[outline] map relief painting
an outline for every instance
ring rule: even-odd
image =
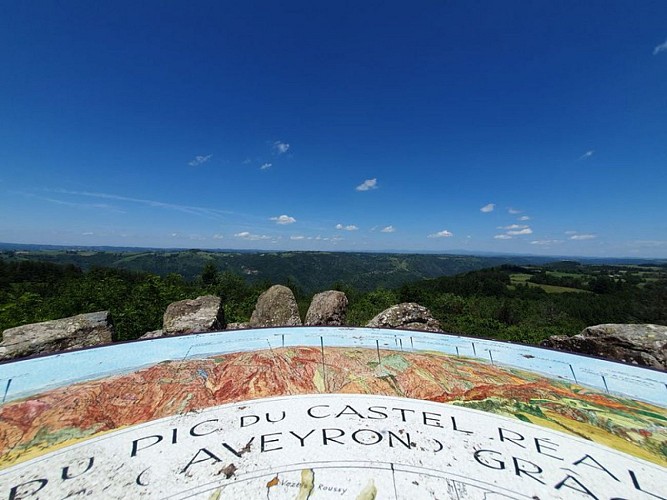
[[[217,354],[193,357],[185,355],[20,396],[9,398],[0,408],[0,484],[5,498],[47,498],[85,490],[96,495],[146,495],[157,498],[230,498],[245,494],[253,498],[418,498],[525,498],[540,497],[605,498],[623,490],[626,498],[663,498],[667,463],[667,410],[653,398],[611,392],[480,357],[456,355],[433,349],[403,349],[353,345],[354,329],[339,329],[336,335],[350,338],[350,346],[296,345],[244,350],[241,342],[234,353],[227,347]],[[28,369],[31,363],[49,361],[55,370],[65,360],[89,355],[94,349],[2,365],[3,375]],[[197,335],[177,339],[185,353],[207,336]],[[145,342],[116,345],[104,355],[112,358]],[[414,345],[415,340],[405,332],[395,332],[400,344]],[[636,369],[654,379],[663,373]]]

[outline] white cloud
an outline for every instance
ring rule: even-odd
[[[521,221],[527,221],[531,219],[529,216],[524,215],[524,216],[519,217],[518,220]]]
[[[656,248],[667,247],[667,241],[663,240],[635,240],[631,244],[641,247],[652,248]]]
[[[504,226],[498,226],[497,229],[511,230],[524,229],[529,227],[528,225],[510,224],[512,225]]]
[[[80,233],[84,236],[91,236],[95,234],[96,233],[92,232],[89,231],[87,232]]]
[[[484,213],[488,213],[493,211],[495,207],[495,204],[491,203],[488,204],[480,208],[480,211]]]
[[[262,170],[265,170],[270,168],[271,166],[272,168],[272,163],[265,163],[260,166],[261,171]]]
[[[233,214],[233,212],[225,211],[203,207],[172,204],[148,199],[141,199],[128,197],[105,193],[71,191],[65,190],[56,190],[53,192],[77,196],[81,196],[135,203],[144,205],[155,208],[161,208],[179,211],[193,215],[202,216],[212,218],[221,218],[227,215]]]
[[[335,229],[339,230],[354,231],[360,229],[355,225],[348,225],[344,226],[340,223],[335,226]]]
[[[306,238],[304,236],[296,235],[292,235],[294,236],[290,236],[290,240],[302,240]]]
[[[212,236],[212,238],[217,240],[224,239],[224,238],[223,234],[217,233]]]
[[[588,240],[596,238],[596,235],[592,234],[575,234],[569,237],[569,239],[574,240]]]
[[[506,234],[511,236],[518,235],[523,235],[532,234],[532,229],[528,227],[526,227],[526,228],[518,230],[513,230],[507,231],[507,233]]]
[[[561,240],[534,240],[530,242],[530,244],[537,245],[546,245],[544,246],[560,243],[563,241]]]
[[[249,158],[245,158],[242,162],[243,165],[246,165],[252,163],[252,160]]]
[[[435,238],[452,237],[453,235],[454,234],[447,230],[443,230],[436,233],[430,234],[426,237],[431,238]]]
[[[581,156],[580,155],[579,160],[585,159],[590,157],[593,156],[594,152],[594,150],[590,150],[586,152]]]
[[[520,214],[521,212],[521,210],[518,210],[510,207],[509,209],[508,207],[508,213],[513,215]]]
[[[273,148],[275,152],[279,155],[286,153],[290,148],[290,144],[280,141],[275,141],[273,144]]]
[[[391,233],[395,232],[396,229],[391,225],[390,225],[381,229],[381,232],[386,233]]]
[[[197,155],[194,159],[189,162],[188,163],[189,166],[198,166],[203,164],[207,162],[211,159],[213,155],[209,154],[210,155]]]
[[[507,234],[497,234],[499,235],[495,235],[494,238],[497,239],[505,240],[512,239],[512,236],[510,236]]]
[[[658,45],[654,48],[653,55],[656,55],[662,52],[667,51],[667,40],[663,43]]]
[[[567,235],[572,235],[577,234],[577,231],[572,230],[568,230],[564,232]]]
[[[233,235],[237,238],[246,240],[251,241],[263,240],[270,239],[270,237],[266,235],[261,235],[251,234],[250,232],[244,231]]]
[[[275,217],[271,217],[270,220],[274,221],[278,224],[283,225],[291,224],[296,222],[296,218],[286,215],[282,215]]]
[[[368,179],[366,180],[361,184],[355,188],[358,191],[366,191],[377,188],[377,178],[371,178],[373,179]]]

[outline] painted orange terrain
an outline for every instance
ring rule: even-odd
[[[289,347],[269,350],[228,354],[202,359],[163,362],[131,373],[71,385],[5,404],[0,409],[0,469],[108,431],[223,404],[273,396],[326,393],[372,394],[413,398],[453,404],[511,417],[585,438],[661,465],[667,465],[667,410],[649,404],[605,394],[564,381],[552,380],[531,372],[494,366],[480,361],[428,352],[415,353],[380,351],[380,363],[377,350],[357,348],[327,348],[324,363],[320,349],[313,347]]]

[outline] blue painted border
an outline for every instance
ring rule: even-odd
[[[517,368],[542,374],[550,378],[566,380],[606,392],[652,403],[667,408],[667,373],[599,359],[525,345],[501,342],[484,339],[417,331],[343,327],[282,327],[218,332],[158,338],[110,345],[0,364],[0,401],[7,402],[73,383],[126,373],[164,361],[204,358],[215,355],[288,346],[341,347],[358,347],[413,351],[431,351],[477,359],[501,366]]]

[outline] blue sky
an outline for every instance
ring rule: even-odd
[[[0,242],[168,247],[333,250],[481,251],[590,256],[667,257],[667,1],[516,2],[512,1],[309,2],[95,2],[5,1],[0,24]]]

